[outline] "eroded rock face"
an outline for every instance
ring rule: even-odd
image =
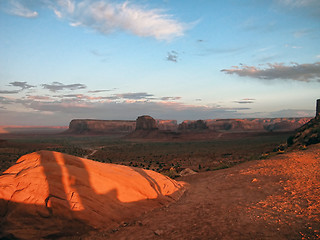
[[[174,132],[178,130],[178,125],[176,120],[162,120],[158,119],[156,120],[157,122],[157,128],[158,126],[159,130],[168,131],[174,131]]]
[[[288,138],[287,143],[288,147],[294,146],[292,147],[299,146],[308,146],[308,145],[320,143],[320,114],[302,126],[301,127],[297,129],[296,134]]]
[[[79,235],[93,229],[111,229],[117,227],[121,222],[130,220],[146,211],[162,206],[178,199],[183,193],[185,188],[184,183],[175,181],[158,173],[152,171],[112,164],[101,163],[61,153],[49,151],[39,151],[21,157],[16,164],[7,170],[0,177],[0,238],[29,239],[57,238],[62,236]]]
[[[158,129],[157,125],[156,120],[151,117],[152,116],[145,115],[143,116],[139,116],[136,121],[136,130],[154,130]]]
[[[179,123],[179,128],[177,129],[182,130],[203,130],[208,129],[208,127],[205,121],[201,120],[192,121],[186,120],[187,121],[183,121],[180,125]]]
[[[70,122],[68,132],[73,133],[91,133],[89,132],[98,133],[129,133],[133,131],[134,131],[136,125],[136,121],[114,120],[101,120],[81,119],[75,119]]]
[[[221,131],[279,131],[293,131],[301,126],[310,120],[312,118],[258,118],[256,119],[215,119],[205,120],[206,124],[210,130]]]

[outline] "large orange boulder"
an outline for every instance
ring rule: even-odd
[[[183,193],[185,189],[185,183],[175,181],[158,173],[148,170],[112,164],[101,163],[57,152],[47,151],[39,151],[21,157],[16,164],[4,172],[0,177],[0,238],[16,238],[25,239],[56,238],[61,236],[76,235],[95,229],[113,229],[122,222],[132,219],[147,211],[167,204],[178,199]]]

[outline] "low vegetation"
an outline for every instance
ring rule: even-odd
[[[215,170],[229,167],[239,163],[252,160],[266,158],[280,143],[284,143],[291,133],[277,133],[266,135],[262,134],[254,136],[245,136],[222,140],[217,139],[213,140],[203,141],[157,142],[143,141],[129,141],[109,136],[61,136],[57,135],[27,136],[19,136],[6,140],[0,142],[0,167],[2,172],[15,163],[18,158],[25,154],[40,150],[46,150],[57,151],[106,163],[112,163],[148,169],[163,173],[171,177],[175,177],[179,171],[185,168],[189,168],[197,172]]]

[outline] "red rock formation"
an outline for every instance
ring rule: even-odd
[[[178,130],[178,125],[176,120],[163,120],[158,119],[156,120],[157,124],[157,127],[158,125],[159,130],[170,131],[174,131],[174,132]]]
[[[158,129],[155,119],[154,120],[151,116],[145,115],[143,116],[139,116],[136,121],[136,130],[154,130]]]
[[[81,119],[75,119],[70,122],[68,132],[71,133],[128,133],[134,131],[136,125],[136,121],[114,120],[101,120]]]
[[[310,120],[312,118],[274,118],[270,119],[219,119],[205,120],[206,124],[210,130],[221,131],[293,131],[301,126]]]
[[[152,171],[118,165],[101,163],[61,153],[48,151],[39,151],[21,157],[16,164],[7,170],[0,177],[0,239],[7,237],[25,239],[57,238],[63,236],[80,234],[93,229],[112,229],[123,221],[127,221],[141,214],[146,211],[169,203],[179,198],[185,189],[183,183],[175,181],[158,173]]]
[[[180,124],[179,125],[178,129],[181,130],[203,130],[208,129],[208,127],[205,121],[201,120],[192,121],[188,120],[187,120],[185,121],[184,121]]]

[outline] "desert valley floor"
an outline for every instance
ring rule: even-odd
[[[112,140],[105,136],[35,136],[27,138],[23,136],[12,136],[1,142],[1,171],[13,166],[18,157],[29,152],[45,149],[52,151],[58,151],[106,163],[114,163],[134,168],[147,168],[175,178],[176,182],[185,182],[186,190],[179,200],[155,209],[137,214],[132,218],[122,221],[116,226],[106,226],[96,231],[88,231],[81,235],[75,230],[73,234],[61,232],[56,235],[51,235],[52,239],[58,238],[63,239],[320,239],[320,144],[311,145],[307,147],[284,152],[278,148],[279,144],[284,143],[291,133],[275,134],[237,134],[207,141],[182,141],[172,142],[160,141]],[[180,177],[176,174],[183,168],[192,168],[197,174]],[[17,239],[9,234],[6,239]],[[117,218],[121,219],[121,210]],[[8,216],[3,215],[2,222]],[[11,231],[16,231],[11,225]]]
[[[320,233],[320,145],[316,144],[307,150],[278,155],[270,159],[253,161],[240,164],[231,168],[210,172],[205,172],[177,179],[189,183],[190,187],[181,199],[167,207],[154,210],[113,230],[89,233],[84,239],[320,239]]]

